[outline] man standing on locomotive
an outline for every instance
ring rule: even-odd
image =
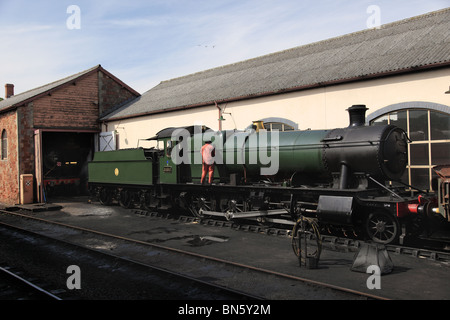
[[[208,172],[209,174],[209,181],[208,179],[209,184],[211,184],[213,180],[214,170],[214,165],[215,149],[210,140],[205,142],[205,146],[204,144],[201,149],[202,161],[202,170],[201,183],[202,185]]]

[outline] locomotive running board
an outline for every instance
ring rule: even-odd
[[[230,212],[228,211],[226,212],[208,211],[201,209],[199,211],[200,214],[205,215],[217,216],[224,217],[228,220],[230,220],[234,218],[248,218],[265,216],[274,215],[286,214],[288,212],[284,209],[275,210],[261,211],[237,212]]]

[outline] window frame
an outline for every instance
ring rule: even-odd
[[[287,131],[294,131],[295,129],[294,127],[290,125],[283,122],[264,122],[264,127],[265,127],[267,131],[272,131],[274,130],[273,126],[275,125],[275,126],[279,125],[281,126],[281,130],[277,129],[282,132]],[[289,130],[286,130],[287,129]]]
[[[417,180],[418,176],[412,176],[411,172],[417,172],[425,170],[428,172],[428,180],[427,189],[433,192],[433,183],[432,181],[435,176],[432,168],[438,164],[433,164],[433,160],[432,147],[440,143],[450,144],[450,137],[447,139],[439,139],[433,140],[431,129],[432,131],[431,124],[432,112],[447,115],[445,116],[450,117],[450,113],[432,108],[414,106],[414,108],[409,108],[395,109],[391,108],[385,113],[378,113],[376,117],[368,118],[368,122],[372,125],[378,120],[387,121],[387,124],[391,124],[391,116],[399,112],[406,112],[406,132],[409,138],[411,135],[411,130],[412,126],[411,123],[416,118],[411,118],[411,112],[426,111],[426,121],[427,131],[424,139],[412,141],[408,144],[408,163],[406,168],[407,174],[407,183],[413,186],[413,180]],[[425,164],[413,164],[415,161],[411,155],[411,148],[416,148],[424,145],[427,151],[426,153],[427,163]]]

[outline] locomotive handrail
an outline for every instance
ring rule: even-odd
[[[402,200],[404,200],[404,198],[394,192],[379,182],[375,179],[373,178],[369,175],[367,175],[368,179],[372,180],[374,182],[381,187],[393,195]]]
[[[343,139],[343,136],[339,135],[338,136],[330,137],[325,138],[320,141],[322,142],[335,141],[339,141]]]

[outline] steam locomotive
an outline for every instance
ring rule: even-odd
[[[407,148],[408,138],[403,130],[393,125],[365,126],[366,105],[355,105],[349,108],[350,125],[346,128],[327,130],[288,131],[283,132],[259,130],[257,126],[245,131],[213,131],[204,127],[196,126],[164,129],[148,140],[155,140],[159,145],[154,148],[142,148],[97,152],[89,166],[89,188],[102,204],[107,205],[116,199],[124,208],[137,204],[148,210],[186,209],[196,216],[218,216],[228,220],[235,219],[250,219],[263,223],[295,225],[300,216],[312,217],[317,220],[322,229],[338,229],[346,233],[358,233],[378,243],[403,242],[404,237],[419,232],[423,224],[423,217],[437,213],[438,208],[435,195],[415,193],[410,187],[398,183],[407,165]],[[200,185],[202,166],[200,148],[209,139],[215,148],[215,170],[213,184]]]

